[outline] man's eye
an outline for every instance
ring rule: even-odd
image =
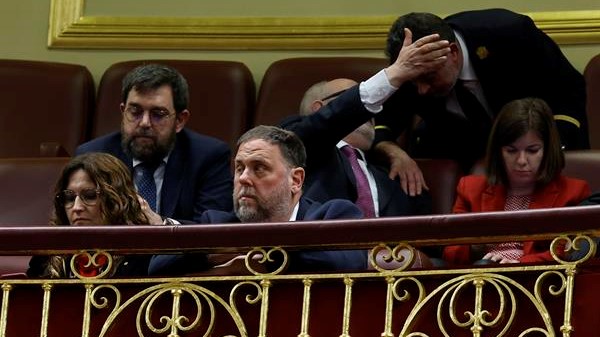
[[[156,109],[158,110],[151,110],[151,113],[154,117],[159,118],[163,118],[169,115],[169,112],[165,110],[160,110]]]

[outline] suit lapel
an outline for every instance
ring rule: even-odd
[[[184,164],[186,160],[179,135],[179,133],[176,142],[176,143],[166,165],[165,170],[161,194],[161,215],[170,217],[174,215],[175,211],[175,207],[179,198],[179,193],[182,189],[182,186],[184,174]]]
[[[304,219],[309,208],[310,208],[311,204],[306,198],[302,197],[301,197],[299,201],[299,207],[296,218],[296,221],[299,221],[304,220]]]
[[[376,167],[372,165],[368,164],[369,170],[373,175],[377,188],[377,200],[378,198],[380,217],[381,215],[381,211],[386,209],[391,200],[394,188],[393,184],[399,184],[399,182],[390,179],[386,173],[381,171]]]
[[[560,190],[556,182],[557,181],[553,181],[545,187],[537,190],[534,194],[530,203],[529,209],[550,208],[555,206]]]
[[[493,186],[488,186],[482,194],[481,211],[484,212],[500,211],[504,210],[505,203],[506,197],[506,189],[501,185],[491,185]]]

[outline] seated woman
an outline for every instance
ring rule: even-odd
[[[128,168],[118,159],[109,154],[99,153],[87,153],[74,158],[65,166],[55,186],[54,211],[49,224],[61,226],[70,225],[76,226],[87,225],[93,226],[112,225],[135,225],[139,224],[162,223],[160,216],[148,209],[147,204],[136,192]],[[74,276],[70,267],[71,256],[34,256],[30,261],[27,273],[28,277],[62,278]],[[146,275],[150,256],[133,255],[131,256],[113,256],[113,267],[107,276],[139,276]],[[80,275],[87,276],[95,276],[102,272],[102,267],[87,266],[89,258],[81,255],[76,262],[76,267]],[[99,257],[105,263],[107,257]]]
[[[486,176],[471,175],[461,178],[457,188],[457,197],[453,209],[454,213],[497,211],[512,211],[528,209],[560,207],[577,205],[591,193],[587,182],[562,176],[561,172],[564,166],[564,155],[561,149],[560,140],[551,110],[543,100],[535,98],[525,98],[510,102],[504,106],[497,117],[489,137],[485,167]],[[467,264],[476,261],[477,264],[552,261],[548,242],[525,241],[471,246],[467,245],[449,246],[444,249],[444,259],[451,264]]]

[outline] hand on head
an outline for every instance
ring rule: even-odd
[[[407,28],[405,28],[405,36],[402,48],[395,62],[386,69],[386,73],[389,79],[391,84],[397,87],[422,75],[440,68],[447,61],[447,56],[451,51],[449,42],[446,40],[440,40],[439,34],[434,34],[423,37],[413,42],[412,39],[412,32]]]

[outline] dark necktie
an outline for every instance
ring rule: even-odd
[[[156,211],[156,197],[157,191],[155,182],[154,177],[154,173],[156,169],[160,166],[160,163],[142,163],[138,165],[141,175],[136,175],[136,184],[138,189],[138,193],[146,200],[153,211]]]
[[[365,218],[371,218],[375,217],[375,213],[372,195],[366,175],[359,165],[355,149],[348,145],[346,145],[341,148],[342,153],[347,157],[349,161],[356,180],[357,198],[355,203],[362,211]]]
[[[475,144],[479,144],[479,155],[482,155],[485,149],[491,128],[492,121],[484,107],[474,94],[465,84],[466,81],[458,80],[455,86],[455,89],[457,100],[472,128],[476,140]]]

